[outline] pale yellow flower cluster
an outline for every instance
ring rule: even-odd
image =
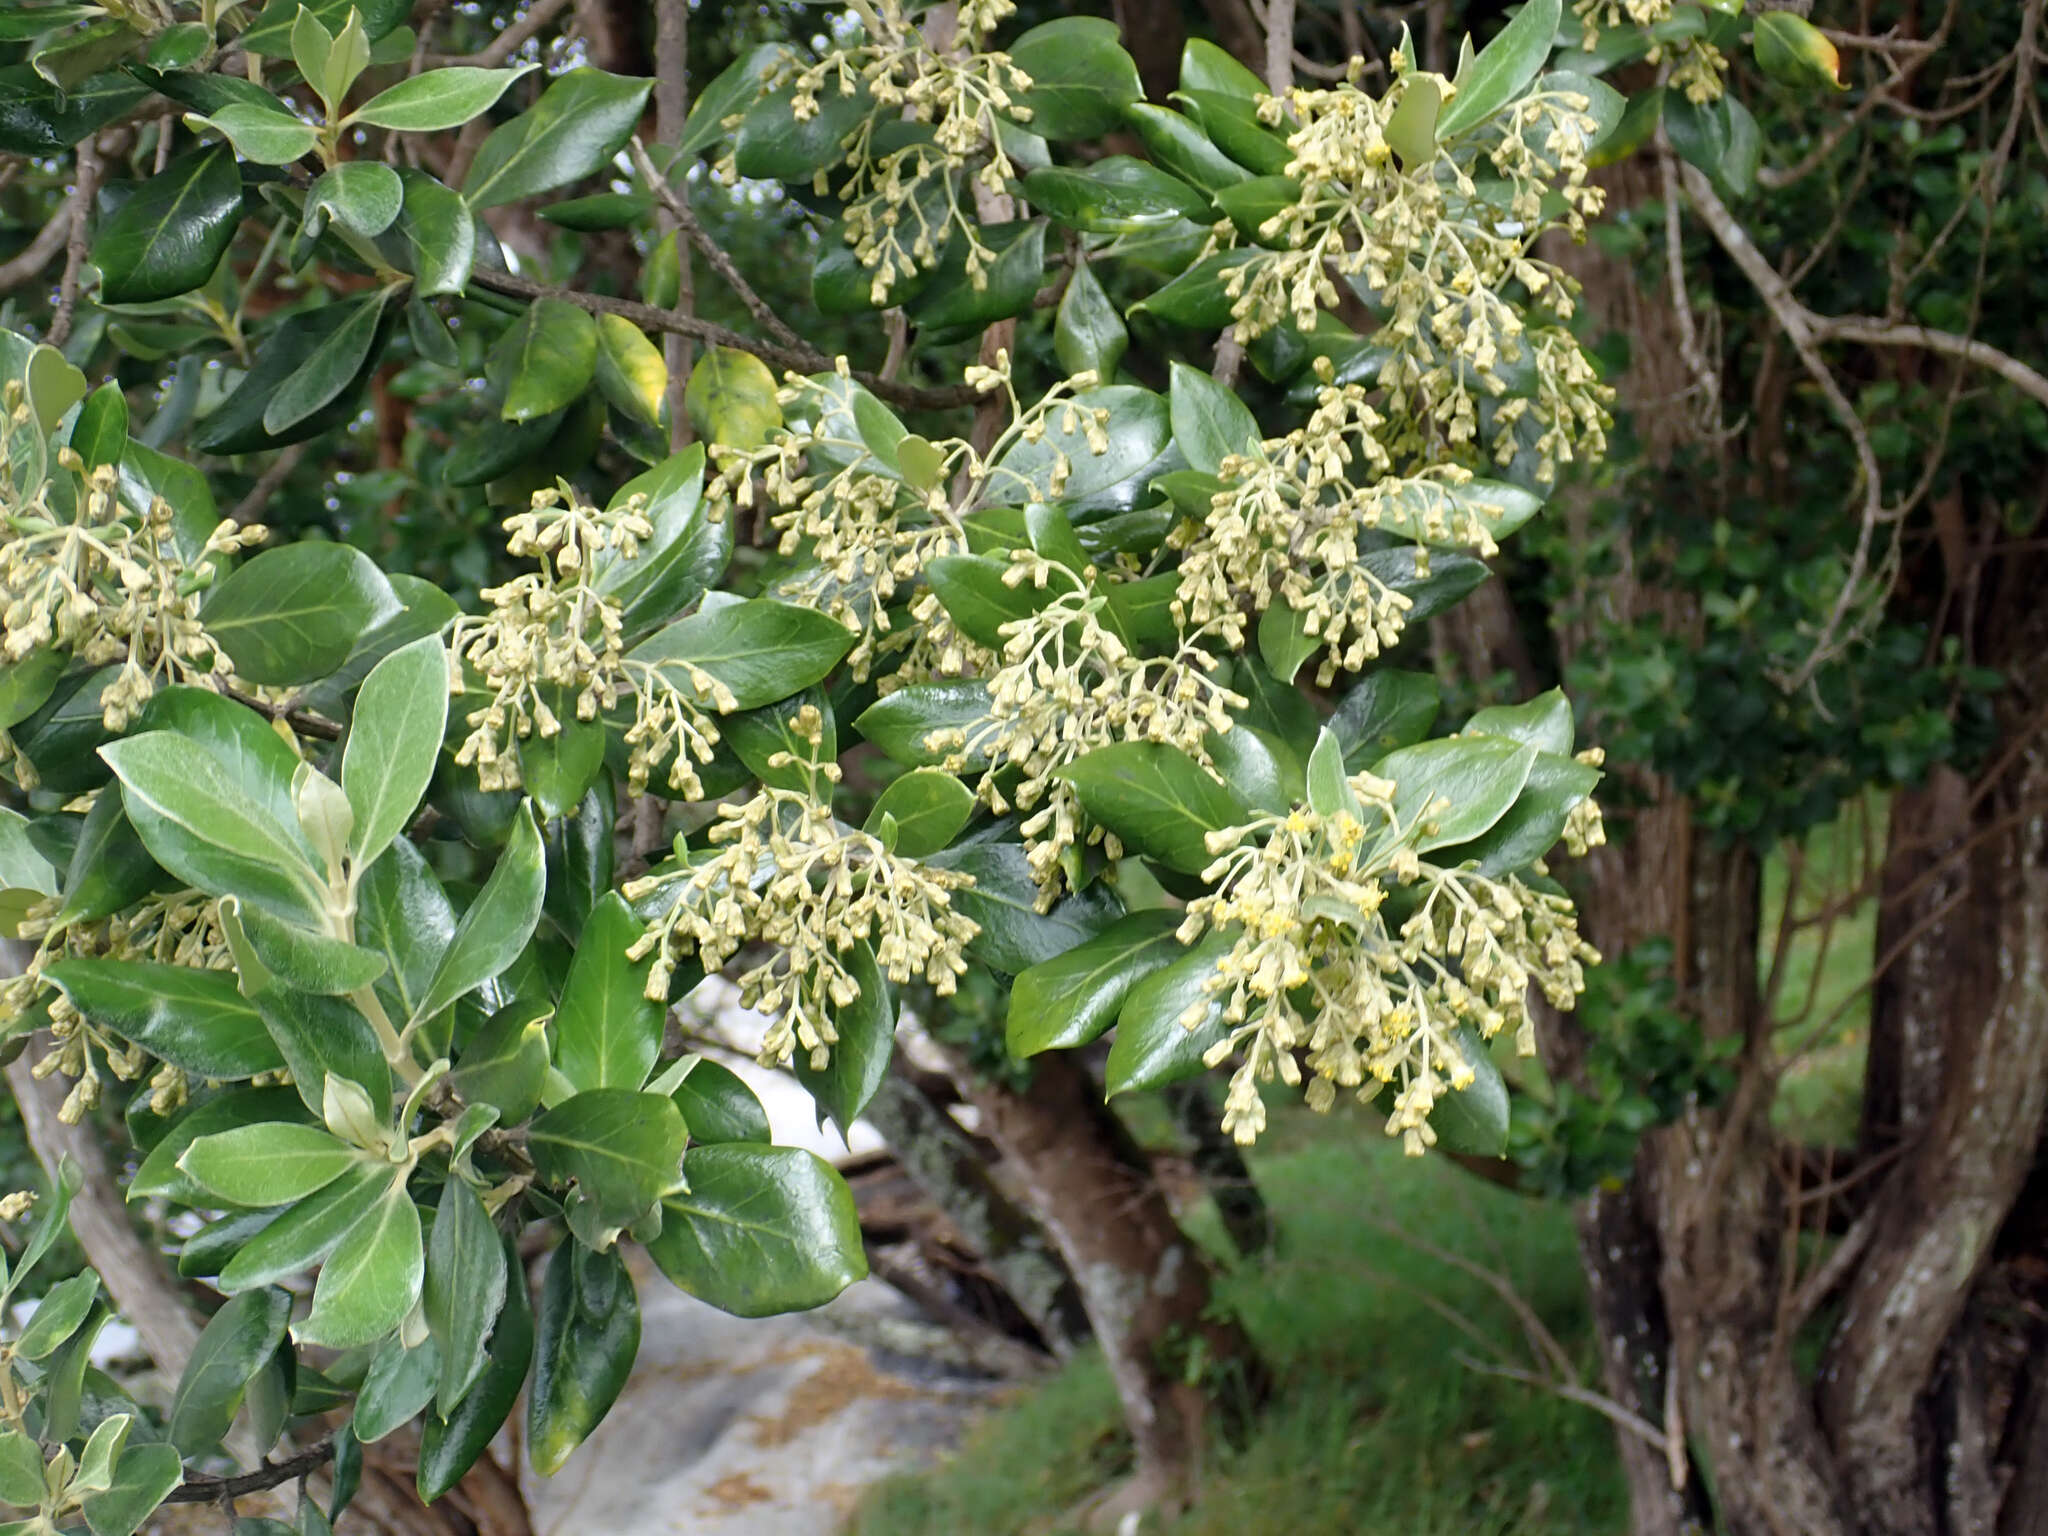
[[[1682,90],[1692,104],[1704,106],[1724,95],[1729,64],[1723,52],[1702,37],[1688,36],[1655,44],[1645,55],[1650,63],[1671,62],[1670,84]],[[1629,24],[1646,27],[1671,19],[1674,0],[1575,0],[1573,11],[1584,27],[1583,47],[1590,52],[1598,46],[1603,31]]]
[[[771,953],[735,978],[742,1005],[774,1016],[760,1055],[766,1063],[785,1063],[801,1048],[814,1068],[822,1069],[838,1036],[833,1016],[860,998],[863,988],[851,965],[855,945],[869,944],[882,975],[900,985],[920,978],[946,997],[968,969],[964,949],[980,929],[952,906],[952,892],[971,886],[971,877],[896,856],[877,836],[836,822],[816,785],[806,791],[768,787],[742,804],[721,804],[710,837],[717,852],[627,884],[625,894],[637,903],[656,897],[668,904],[628,953],[635,961],[653,956],[646,995],[664,1000],[679,959],[693,952],[708,975],[747,947],[765,944]]]
[[[1241,1052],[1226,1098],[1224,1126],[1240,1143],[1254,1141],[1266,1122],[1258,1085],[1275,1077],[1295,1086],[1308,1066],[1307,1102],[1320,1112],[1333,1107],[1338,1089],[1354,1090],[1363,1103],[1394,1086],[1387,1128],[1415,1155],[1435,1141],[1428,1114],[1445,1092],[1464,1089],[1474,1080],[1473,1045],[1509,1029],[1525,1055],[1535,1048],[1526,994],[1533,983],[1558,1007],[1569,1007],[1584,987],[1583,967],[1598,957],[1578,936],[1569,901],[1531,889],[1512,876],[1500,880],[1426,863],[1413,847],[1438,807],[1396,822],[1393,783],[1366,773],[1347,781],[1357,808],[1325,817],[1303,807],[1209,836],[1218,859],[1203,873],[1215,891],[1190,903],[1179,937],[1190,944],[1205,931],[1222,932],[1233,941],[1204,985],[1208,999],[1189,1009],[1183,1025],[1196,1028],[1218,1014],[1229,1032],[1205,1058],[1212,1067]]]

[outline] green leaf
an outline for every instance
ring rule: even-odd
[[[1232,93],[1183,88],[1172,98],[1185,106],[1190,117],[1213,144],[1236,163],[1264,178],[1284,174],[1294,157],[1285,137],[1259,120],[1254,105]],[[1219,207],[1231,188],[1217,188]]]
[[[22,1358],[33,1361],[42,1361],[73,1336],[84,1322],[98,1296],[100,1277],[89,1269],[52,1286],[39,1301],[34,1313],[14,1343],[14,1352]]]
[[[858,942],[845,952],[846,967],[860,990],[853,1002],[833,1008],[833,1022],[838,1035],[823,1069],[813,1067],[807,1053],[799,1050],[794,1066],[795,1075],[814,1100],[822,1116],[829,1115],[844,1137],[880,1087],[893,1050],[897,1011],[885,979],[867,942]]]
[[[1213,191],[1248,179],[1249,173],[1215,146],[1194,121],[1173,109],[1142,101],[1125,107],[1125,122],[1136,130],[1151,157],[1169,170],[1198,187]]]
[[[864,82],[850,92],[841,93],[836,79],[828,79],[817,93],[816,113],[798,122],[792,113],[793,88],[786,84],[759,98],[746,110],[733,139],[734,165],[742,177],[808,183],[818,171],[840,162],[848,138],[875,110],[874,102]]]
[[[877,799],[866,824],[871,831],[882,814],[893,816],[897,829],[896,853],[905,858],[923,858],[948,846],[973,815],[975,794],[956,778],[935,769],[925,768],[910,772],[892,782]]]
[[[586,67],[555,77],[531,110],[497,128],[479,149],[462,189],[471,208],[479,210],[521,200],[591,175],[612,160],[637,124],[654,81],[622,77]]]
[[[435,132],[459,127],[492,108],[511,84],[535,65],[520,65],[505,70],[461,66],[440,68],[407,78],[379,93],[345,119],[345,124],[358,123],[406,132]]]
[[[744,112],[762,93],[761,81],[790,54],[783,44],[761,44],[744,53],[700,91],[692,102],[675,152],[678,162],[729,136],[724,121]]]
[[[649,999],[645,990],[653,959],[629,960],[625,952],[644,932],[619,894],[609,891],[596,903],[586,921],[563,988],[555,1025],[557,1069],[577,1093],[599,1088],[641,1089],[658,1058],[667,1009],[665,998]]]
[[[634,560],[626,560],[609,550],[593,559],[593,581],[598,591],[621,603],[623,629],[630,638],[686,609],[722,574],[732,552],[732,519],[707,517],[702,495],[705,456],[702,444],[694,444],[622,486],[609,505],[615,509],[636,497],[643,499],[643,512],[655,529]]]
[[[953,892],[953,907],[980,927],[980,933],[968,946],[968,953],[998,970],[1013,975],[1070,950],[1108,927],[1121,913],[1117,900],[1100,881],[1056,902],[1048,912],[1038,911],[1039,890],[1021,844],[990,842],[952,848],[926,862],[972,876],[974,887]]]
[[[79,1456],[77,1468],[71,1484],[73,1494],[102,1491],[112,1483],[115,1463],[125,1446],[129,1434],[136,1420],[134,1414],[123,1412],[104,1418],[93,1430]]]
[[[48,965],[43,972],[87,1019],[140,1047],[154,1057],[202,1079],[234,1081],[281,1069],[285,1065],[254,1007],[238,992],[233,973],[151,962],[79,957]]]
[[[1155,909],[1130,913],[1093,938],[1065,953],[1020,972],[1012,986],[1006,1029],[1007,1045],[1014,1056],[1027,1057],[1051,1049],[1073,1049],[1091,1042],[1111,1027],[1126,995],[1141,979],[1184,955],[1186,948],[1175,936],[1180,914],[1169,910]]]
[[[1247,105],[1254,105],[1268,94],[1263,80],[1223,48],[1202,39],[1190,39],[1183,48],[1179,80],[1182,91],[1201,91],[1235,99]]]
[[[281,1205],[307,1197],[330,1184],[362,1159],[362,1154],[328,1132],[312,1126],[282,1123],[245,1126],[194,1141],[179,1160],[179,1166],[203,1186],[230,1204],[253,1208]]]
[[[1372,772],[1395,782],[1394,815],[1404,829],[1437,802],[1448,802],[1445,808],[1428,815],[1413,845],[1418,853],[1469,842],[1483,834],[1506,814],[1530,776],[1538,749],[1505,737],[1451,737],[1398,750],[1374,764]]]
[[[232,238],[241,213],[242,189],[232,150],[217,144],[193,150],[173,160],[163,173],[142,183],[113,216],[100,225],[91,245],[91,258],[101,273],[100,300],[110,303],[140,303],[173,297],[199,287],[213,273]]]
[[[708,348],[693,370],[685,394],[685,407],[698,433],[711,443],[729,448],[752,449],[760,446],[783,424],[774,375],[760,359],[737,349],[715,346]]]
[[[342,760],[341,785],[355,816],[349,851],[357,867],[367,869],[409,824],[431,779],[445,729],[449,695],[447,651],[437,635],[429,635],[390,654],[371,671],[359,691]]]
[[[1059,596],[1059,585],[1051,582],[1043,589],[1028,581],[1012,585],[1003,580],[1009,566],[1004,562],[978,555],[945,555],[926,562],[923,575],[955,626],[973,642],[1000,651],[1006,641],[1004,627],[1027,619]]]
[[[1847,90],[1847,84],[1841,78],[1840,55],[1834,44],[1807,19],[1790,11],[1767,11],[1753,18],[1752,46],[1757,62],[1764,72],[1782,83],[1804,89]]]
[[[488,1363],[486,1345],[506,1298],[507,1278],[502,1239],[475,1193],[462,1178],[451,1176],[445,1183],[426,1257],[423,1303],[428,1324],[441,1349],[433,1398],[442,1417],[451,1413],[484,1374]]]
[[[312,151],[318,139],[318,130],[272,99],[273,107],[235,101],[220,108],[211,115],[187,114],[187,126],[211,128],[225,137],[241,159],[264,165],[288,165]]]
[[[347,317],[322,341],[294,374],[284,381],[263,413],[263,427],[267,433],[282,434],[327,407],[354,383],[370,359],[380,330],[383,312],[393,293],[382,289],[346,304]]]
[[[1028,313],[1045,278],[1044,221],[1033,221],[1022,226],[984,227],[979,232],[985,244],[996,251],[995,259],[987,264],[978,283],[966,270],[965,242],[956,242],[915,301],[905,306],[920,326],[933,331],[976,328]]]
[[[561,410],[582,397],[594,380],[597,358],[597,330],[591,314],[563,300],[542,297],[530,304],[492,350],[486,364],[486,377],[502,398],[502,418],[512,422],[523,422]]]
[[[1029,173],[1022,187],[1033,208],[1085,233],[1121,234],[1168,227],[1182,219],[1212,223],[1215,214],[1208,197],[1185,181],[1150,163],[1126,156],[1110,156],[1085,167],[1050,167]]]
[[[303,1117],[300,1097],[290,1088],[237,1089],[206,1101],[179,1118],[148,1153],[127,1186],[126,1198],[131,1201],[160,1196],[176,1204],[197,1207],[211,1204],[210,1198],[176,1163],[195,1139],[234,1127]]]
[[[1299,201],[1302,189],[1294,178],[1277,175],[1264,175],[1218,190],[1214,195],[1217,207],[1227,215],[1245,239],[1264,245],[1277,246],[1285,243],[1280,237],[1265,233],[1267,224],[1281,212]],[[1279,332],[1267,333],[1277,340]]]
[[[264,1369],[282,1342],[292,1309],[291,1296],[280,1289],[264,1289],[233,1297],[216,1312],[200,1335],[177,1386],[166,1424],[169,1441],[185,1456],[197,1456],[219,1442],[227,1434],[250,1382]]]
[[[766,1111],[747,1083],[729,1068],[708,1059],[698,1059],[670,1095],[683,1113],[693,1144],[770,1143],[773,1139]]]
[[[341,162],[316,180],[306,196],[306,210],[309,227],[324,227],[324,219],[330,215],[345,228],[366,239],[374,239],[388,230],[399,215],[405,190],[396,169],[377,161],[360,160]]]
[[[250,953],[276,983],[302,992],[327,996],[344,996],[374,983],[387,969],[384,955],[280,921],[257,908],[242,908],[230,898],[223,902],[223,924],[237,924]],[[243,977],[243,990],[252,994],[262,989],[252,977]]]
[[[1304,662],[1322,648],[1323,640],[1306,632],[1304,616],[1296,612],[1283,598],[1276,596],[1261,616],[1257,630],[1257,641],[1260,658],[1281,683],[1292,684]]]
[[[663,1201],[662,1233],[648,1246],[648,1254],[671,1282],[690,1294],[738,1317],[763,1317],[820,1306],[867,1273],[858,1217],[850,1191],[832,1166],[805,1149],[727,1144],[693,1147],[684,1161],[690,1188]]]
[[[268,550],[239,565],[215,590],[201,613],[207,631],[225,649],[241,677],[264,686],[288,686],[323,678],[345,662],[358,636],[396,614],[401,607],[388,581],[366,555],[348,545],[307,541]]]
[[[148,90],[124,72],[94,74],[64,90],[39,75],[31,65],[24,63],[0,67],[0,151],[39,157],[63,152],[141,103]],[[11,16],[0,12],[0,26],[5,26]]]
[[[85,376],[54,347],[40,343],[31,352],[25,374],[26,395],[44,433],[53,433],[70,409],[85,398],[87,387]]]
[[[612,405],[628,415],[652,426],[658,422],[669,379],[661,352],[633,322],[611,313],[596,316],[597,341],[596,382]]]
[[[460,195],[425,173],[403,166],[398,172],[404,193],[397,221],[378,239],[378,247],[396,266],[414,275],[413,293],[416,299],[464,292],[472,270],[477,246],[477,221]],[[460,358],[443,360],[445,366],[457,366]],[[438,336],[447,337],[446,325],[439,327]]]
[[[1217,474],[1225,457],[1257,455],[1261,438],[1256,420],[1237,394],[1204,372],[1181,362],[1171,364],[1170,415],[1173,439],[1192,466],[1202,472]]]
[[[1064,428],[1064,412],[1054,412],[1051,425],[1039,442],[1021,441],[1003,455],[983,499],[990,505],[1019,505],[1032,501],[1092,502],[1120,489],[1135,494],[1139,479],[1169,447],[1172,430],[1167,399],[1140,387],[1113,385],[1082,392],[1073,400],[1077,410],[1109,413],[1101,428],[1108,440],[1106,450],[1098,455],[1090,446],[1083,423],[1076,421],[1071,432]],[[1053,492],[1055,467],[1063,458],[1071,471],[1056,497]]]
[[[1542,499],[1521,487],[1506,483],[1473,478],[1460,486],[1434,480],[1413,479],[1388,486],[1376,502],[1374,525],[1378,530],[1431,546],[1470,547],[1478,544],[1471,527],[1475,520],[1492,539],[1502,539],[1526,522],[1542,506]]]
[[[321,1269],[310,1314],[293,1327],[293,1337],[300,1343],[347,1350],[375,1343],[399,1326],[418,1300],[422,1286],[423,1258],[421,1227],[417,1209],[400,1184],[351,1228]]]
[[[1474,1081],[1462,1090],[1445,1090],[1437,1099],[1427,1120],[1442,1149],[1461,1154],[1498,1158],[1505,1155],[1511,1108],[1505,1083],[1484,1042],[1468,1027],[1459,1029],[1452,1037],[1452,1044],[1474,1072]]]
[[[1437,139],[1447,141],[1486,121],[1520,95],[1541,71],[1548,57],[1562,16],[1562,0],[1528,0],[1514,18],[1471,61],[1454,82],[1454,94],[1437,119]]]
[[[21,1509],[39,1509],[47,1495],[44,1471],[45,1465],[40,1448],[34,1440],[17,1428],[9,1426],[0,1429],[0,1499]]]
[[[1709,176],[1719,180],[1731,146],[1730,119],[1720,102],[1698,104],[1691,101],[1677,88],[1665,87],[1664,126],[1672,148],[1684,159]]]
[[[499,1109],[503,1123],[516,1124],[528,1118],[539,1104],[550,1066],[550,1044],[546,1027],[548,1013],[544,1004],[519,1000],[506,1006],[491,1017],[463,1051],[450,1081],[466,1103],[490,1105]]]
[[[541,837],[530,810],[523,808],[516,816],[512,835],[481,892],[465,912],[409,1022],[416,1024],[503,972],[526,947],[539,920],[546,881]]]
[[[1573,749],[1575,732],[1572,705],[1561,689],[1554,688],[1520,705],[1492,707],[1478,711],[1467,722],[1460,735],[1499,736],[1526,743],[1544,752],[1569,756]]]
[[[353,1006],[341,999],[274,986],[257,994],[256,1004],[290,1070],[298,1095],[315,1114],[325,1114],[324,1084],[328,1076],[356,1083],[366,1091],[373,1105],[387,1105],[391,1095],[389,1067],[370,1024]]]
[[[218,1285],[227,1295],[275,1284],[309,1270],[326,1259],[355,1225],[390,1193],[403,1171],[387,1162],[361,1160],[315,1194],[295,1204],[246,1242],[218,1273]]]
[[[1225,276],[1231,269],[1261,258],[1261,252],[1241,249],[1223,252],[1202,258],[1135,306],[1132,313],[1141,311],[1178,326],[1214,331],[1232,322],[1233,300],[1224,287]]]
[[[931,737],[957,731],[969,733],[989,720],[992,707],[986,684],[978,680],[910,684],[877,701],[853,721],[856,731],[896,761],[907,766],[942,765],[956,753],[964,757],[963,772],[985,765],[986,758],[946,745],[932,746]]]
[[[641,1331],[639,1307],[630,1274],[617,1250],[597,1254],[572,1241],[563,1243],[550,1258],[540,1303],[533,1383],[528,1402],[527,1439],[530,1462],[542,1476],[552,1476],[609,1412],[630,1374],[638,1351]]]
[[[399,1335],[386,1339],[373,1357],[359,1393],[350,1426],[357,1441],[373,1445],[409,1422],[432,1403],[441,1368],[439,1344],[432,1335],[410,1348]],[[492,1253],[495,1272],[502,1278],[502,1267]]]
[[[1081,262],[1076,268],[1057,309],[1053,346],[1060,365],[1070,376],[1092,370],[1100,383],[1111,381],[1130,341],[1127,330],[1089,265]]]
[[[35,649],[20,660],[0,666],[0,723],[0,729],[5,729],[29,718],[49,700],[70,658],[67,653],[54,647]]]
[[[390,1010],[399,1018],[414,1018],[457,927],[453,908],[424,858],[412,844],[401,837],[368,868],[358,885],[355,936],[357,944],[383,956],[388,967],[379,989],[395,1007]]]
[[[418,1492],[429,1503],[453,1488],[495,1436],[508,1418],[526,1378],[533,1357],[534,1326],[523,1266],[509,1245],[503,1245],[500,1262],[503,1275],[497,1286],[505,1300],[490,1335],[484,1371],[445,1418],[430,1413],[423,1424],[417,1474]]]
[[[1327,725],[1342,747],[1345,771],[1355,773],[1370,767],[1391,752],[1425,739],[1441,707],[1438,686],[1433,674],[1378,667],[1340,700]]]
[[[1124,108],[1143,99],[1143,88],[1135,63],[1120,44],[1118,28],[1111,22],[1090,17],[1069,17],[1033,27],[1008,49],[1013,63],[1032,79],[1032,89],[1021,98],[1014,116],[1038,135],[1053,140],[1097,139],[1120,125]]]
[[[629,653],[629,660],[658,667],[665,682],[707,707],[729,711],[760,708],[822,680],[851,648],[855,636],[836,620],[816,611],[765,599],[753,599],[701,610],[663,629]],[[700,686],[700,675],[717,686]]]
[[[1385,141],[1397,154],[1404,169],[1412,172],[1435,156],[1438,120],[1443,98],[1440,88],[1431,76],[1419,74],[1407,77],[1400,99],[1384,130]]]
[[[119,465],[129,445],[128,432],[129,414],[126,399],[118,382],[110,381],[93,391],[83,406],[70,434],[70,444],[79,454],[88,470],[107,464]]]
[[[1183,751],[1159,742],[1121,742],[1092,750],[1062,770],[1060,776],[1073,786],[1089,816],[1116,835],[1128,849],[1186,874],[1198,874],[1217,858],[1204,841],[1207,833],[1245,824],[1251,814],[1225,786]]]
[[[101,754],[121,780],[128,819],[157,862],[192,886],[215,896],[234,895],[287,919],[318,923],[323,911],[322,882],[305,841],[252,798],[253,786],[185,735],[154,730],[106,745]]]
[[[183,1481],[182,1459],[175,1446],[163,1443],[129,1444],[119,1456],[110,1486],[84,1499],[81,1510],[93,1536],[133,1536],[168,1495]]]
[[[635,1221],[676,1185],[687,1133],[679,1110],[669,1097],[621,1088],[600,1088],[580,1092],[532,1121],[527,1143],[540,1177],[560,1187],[574,1181],[608,1224],[623,1227]]]
[[[1130,989],[1118,1014],[1116,1031],[1105,1070],[1105,1084],[1108,1095],[1161,1087],[1201,1073],[1204,1053],[1229,1035],[1222,1020],[1223,1002],[1204,991],[1205,983],[1216,974],[1217,963],[1232,950],[1232,936],[1211,931],[1180,958],[1146,976]],[[1183,1020],[1194,1011],[1199,1021],[1192,1029]]]
[[[268,433],[262,419],[278,389],[308,360],[319,345],[354,313],[348,305],[326,304],[286,317],[257,348],[253,364],[229,397],[198,425],[190,437],[193,448],[215,455],[249,453],[307,439],[336,425],[353,413],[356,391],[350,390],[282,435]]]
[[[1474,860],[1482,874],[1493,876],[1520,870],[1548,854],[1562,836],[1570,812],[1593,792],[1601,776],[1598,770],[1564,755],[1538,750],[1528,778],[1510,810],[1477,840],[1442,851],[1440,859],[1451,866]]]

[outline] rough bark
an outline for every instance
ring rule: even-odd
[[[1198,1249],[1182,1234],[1149,1171],[1082,1068],[1062,1052],[1035,1059],[1030,1085],[1020,1092],[977,1081],[968,1089],[986,1130],[1014,1171],[1028,1201],[1074,1275],[1118,1390],[1137,1460],[1134,1481],[1096,1513],[1113,1526],[1117,1515],[1134,1508],[1176,1509],[1192,1495],[1197,1480],[1211,1400],[1242,1408],[1263,1394],[1264,1374],[1250,1341],[1235,1323],[1211,1316],[1209,1267]],[[1191,1364],[1212,1384],[1208,1395],[1189,1382]]]
[[[1064,1359],[1089,1338],[1088,1318],[1072,1274],[1048,1245],[1041,1227],[1000,1188],[974,1144],[939,1106],[899,1072],[890,1072],[865,1113],[909,1173],[998,1280],[1053,1353]]]

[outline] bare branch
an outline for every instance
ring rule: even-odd
[[[527,41],[539,33],[567,7],[568,0],[535,0],[526,12],[487,46],[474,54],[453,56],[445,55],[429,55],[428,62],[431,67],[460,66],[496,67],[502,64]]]
[[[80,212],[72,219],[68,237],[66,265],[61,279],[58,300],[48,334],[51,345],[62,346],[71,332],[81,277],[89,254],[88,223],[83,211],[90,208],[98,188],[101,166],[92,138],[88,137],[77,145],[77,185],[75,194]]]
[[[479,267],[472,275],[472,283],[493,291],[524,298],[555,298],[591,312],[617,314],[654,333],[685,335],[702,342],[749,352],[776,368],[804,373],[832,372],[837,367],[834,359],[808,346],[793,348],[741,334],[727,327],[634,301],[584,293],[545,284],[499,270]],[[864,370],[851,370],[851,377],[884,400],[914,409],[947,410],[979,403],[980,393],[965,385],[934,388],[896,383]]]
[[[1533,1372],[1507,1366],[1488,1364],[1457,1350],[1453,1356],[1459,1363],[1476,1372],[1519,1382],[1539,1388],[1560,1398],[1595,1410],[1620,1427],[1636,1435],[1660,1451],[1668,1453],[1668,1436],[1642,1417],[1611,1398],[1575,1384],[1557,1382]]]
[[[689,5],[686,0],[655,0],[655,72],[656,134],[663,143],[679,143],[688,112]],[[695,364],[694,341],[686,335],[670,333],[664,341],[671,447],[678,451],[691,441],[694,429],[686,408],[687,385]],[[677,166],[671,165],[669,174],[657,173],[636,137],[632,144],[635,160],[662,203],[656,229],[664,238],[688,230],[693,245],[703,230],[689,209],[686,190],[671,181]],[[678,317],[695,317],[695,279],[691,245],[677,241],[677,292],[671,308]],[[800,346],[794,335],[777,332],[777,339]],[[758,322],[762,314],[749,304]]]
[[[164,1499],[165,1504],[221,1502],[274,1488],[298,1479],[326,1464],[333,1456],[332,1441],[324,1441],[278,1463],[265,1463],[250,1473],[224,1478],[203,1474],[188,1474],[184,1482]]]
[[[629,144],[635,165],[677,227],[705,257],[716,274],[729,286],[749,312],[780,344],[795,349],[805,348],[804,340],[774,312],[738,271],[729,255],[711,239],[692,209],[666,177],[662,176],[637,136]]]
[[[36,235],[27,247],[6,262],[0,262],[0,293],[5,293],[35,278],[66,245],[72,228],[80,222],[81,199],[74,193],[64,206]]]
[[[250,490],[230,511],[229,517],[240,528],[258,521],[267,502],[293,473],[308,451],[309,444],[302,443],[288,447],[263,471]]]

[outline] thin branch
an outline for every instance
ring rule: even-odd
[[[593,295],[537,282],[495,269],[478,268],[471,278],[477,286],[520,298],[555,298],[594,313],[618,314],[649,332],[684,335],[698,341],[749,352],[776,368],[805,374],[836,371],[836,360],[808,346],[793,348],[743,335],[726,327],[634,301]],[[862,370],[851,370],[851,377],[884,400],[916,410],[948,410],[979,403],[980,393],[967,385],[933,388],[896,383]]]
[[[1537,1387],[1562,1399],[1593,1409],[1662,1452],[1668,1453],[1668,1436],[1644,1418],[1607,1396],[1573,1384],[1556,1382],[1533,1372],[1479,1361],[1461,1351],[1454,1351],[1453,1358],[1471,1370]]]
[[[78,180],[76,192],[81,212],[71,222],[67,245],[67,257],[55,310],[48,334],[49,344],[61,347],[71,332],[82,274],[89,254],[88,223],[82,212],[90,208],[99,186],[101,164],[89,135],[77,145],[76,155]]]
[[[226,696],[273,721],[284,721],[299,735],[321,740],[334,741],[341,739],[343,732],[340,724],[314,712],[297,708],[289,703],[271,704],[233,688],[223,690]]]
[[[679,230],[703,254],[715,273],[726,283],[757,322],[786,347],[803,350],[806,343],[747,282],[738,271],[729,254],[713,241],[688,203],[659,171],[636,135],[629,147],[633,162]]]
[[[1817,339],[1845,341],[1874,347],[1918,349],[1956,358],[1999,375],[2043,406],[2048,406],[2048,376],[1988,343],[1915,324],[1886,322],[1869,317],[1822,317],[1809,314],[1809,322]]]
[[[38,276],[53,258],[65,248],[71,231],[81,220],[82,200],[74,193],[59,212],[40,230],[27,247],[5,262],[0,262],[0,293],[5,293]]]
[[[234,505],[228,516],[237,527],[245,527],[258,521],[268,501],[289,478],[304,457],[310,445],[303,443],[287,447],[260,475],[249,492]]]
[[[204,1474],[188,1474],[184,1482],[164,1499],[165,1504],[221,1502],[268,1490],[298,1479],[326,1464],[333,1456],[332,1440],[322,1442],[283,1461],[264,1464],[252,1472],[229,1478],[222,1478]]]
[[[509,26],[487,46],[474,54],[457,56],[433,55],[427,60],[434,67],[457,66],[496,67],[502,64],[527,41],[539,33],[566,8],[569,0],[535,0],[523,16]]]
[[[688,113],[689,6],[686,0],[655,0],[655,126],[658,139],[665,143],[680,143]],[[677,293],[670,307],[678,317],[691,318],[696,314],[695,271],[691,247],[703,231],[689,209],[687,192],[670,178],[680,168],[672,163],[669,174],[657,174],[636,137],[632,145],[636,162],[662,203],[657,235],[676,239]],[[687,409],[687,385],[695,364],[695,344],[689,336],[671,333],[664,340],[671,450],[679,451],[692,440],[693,428]],[[778,339],[799,346],[795,336],[778,333]],[[692,238],[687,245],[678,236],[686,230]],[[749,305],[758,322],[761,314]]]

